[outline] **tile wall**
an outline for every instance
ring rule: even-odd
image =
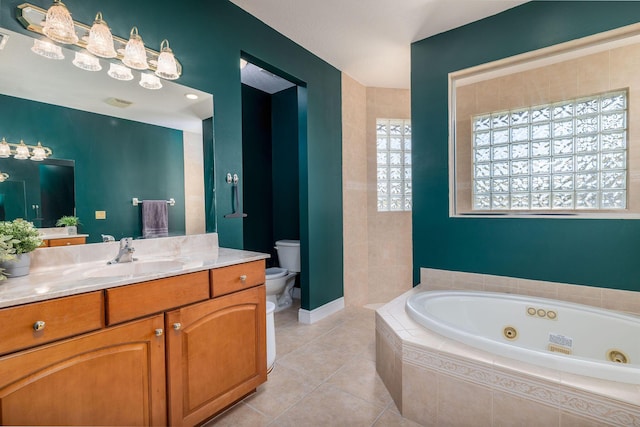
[[[484,274],[460,272],[425,268],[421,268],[421,283],[425,284],[428,290],[467,290],[512,293],[560,300],[631,313],[640,316],[640,292],[595,287],[498,276]]]
[[[398,89],[367,88],[343,73],[342,79],[343,131],[343,181],[344,285],[345,305],[350,306],[387,302],[412,287],[412,240],[411,212],[376,212],[376,118],[410,118],[410,91]]]

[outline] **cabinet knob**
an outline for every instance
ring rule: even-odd
[[[68,246],[72,244],[69,242],[66,243],[67,247]]]
[[[155,335],[159,337],[160,335],[161,337],[163,333],[163,329],[155,329]]]
[[[247,278],[247,275],[242,275],[241,274],[240,279],[242,282],[246,282]]]
[[[174,323],[173,325],[173,329],[176,330],[180,330],[182,325],[180,324],[182,323]]]
[[[46,325],[47,324],[43,321],[36,321],[33,325],[34,332],[35,331],[40,331],[44,329]]]

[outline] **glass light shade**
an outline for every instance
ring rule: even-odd
[[[121,61],[128,67],[138,70],[144,70],[148,69],[148,65],[146,52],[142,38],[138,35],[138,31],[136,27],[133,27],[131,31],[130,38],[126,45],[125,50],[124,57]]]
[[[86,49],[95,56],[106,58],[113,58],[117,56],[117,53],[114,47],[113,36],[107,24],[102,18],[101,12],[98,12],[89,33],[89,37]]]
[[[75,31],[74,23],[70,13],[64,4],[59,0],[54,0],[53,4],[47,11],[44,25],[42,30],[45,35],[52,40],[64,44],[74,44],[78,41],[78,37]]]
[[[6,158],[10,157],[11,153],[11,149],[4,137],[0,143],[0,158]]]
[[[47,154],[45,150],[42,146],[40,142],[38,142],[38,145],[32,149],[32,151],[31,160],[36,161],[40,161],[44,160],[47,156]]]
[[[0,172],[0,182],[4,182],[9,178],[9,174]]]
[[[179,78],[180,74],[178,65],[174,55],[170,48],[167,40],[163,40],[161,44],[161,52],[158,58],[157,62],[157,66],[155,74],[159,77],[169,80],[175,80]]]
[[[30,50],[35,53],[46,58],[60,60],[64,59],[61,47],[52,43],[48,40],[44,40],[34,39],[34,44]]]
[[[72,62],[75,66],[81,69],[88,71],[101,71],[102,67],[99,62],[98,58],[88,54],[80,52],[75,52],[75,58]]]
[[[30,156],[29,150],[22,140],[21,140],[19,145],[16,148],[14,157],[15,159],[24,160],[29,158]]]
[[[130,69],[124,66],[115,63],[111,63],[110,68],[107,74],[111,77],[117,80],[127,81],[133,79],[133,75]]]
[[[160,80],[157,76],[150,74],[145,73],[141,73],[141,78],[139,83],[142,87],[147,89],[156,90],[162,88],[162,85]]]

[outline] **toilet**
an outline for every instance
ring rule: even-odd
[[[278,255],[279,267],[266,268],[266,289],[267,301],[272,301],[275,305],[275,313],[291,306],[292,302],[292,292],[296,276],[300,271],[300,240],[280,240],[276,241],[275,248]]]

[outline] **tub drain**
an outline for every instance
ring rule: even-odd
[[[514,340],[517,338],[518,334],[517,330],[514,327],[508,326],[503,329],[503,336],[509,340]]]
[[[607,353],[607,359],[610,361],[617,363],[625,364],[629,363],[629,359],[625,353],[619,350],[609,350]]]

